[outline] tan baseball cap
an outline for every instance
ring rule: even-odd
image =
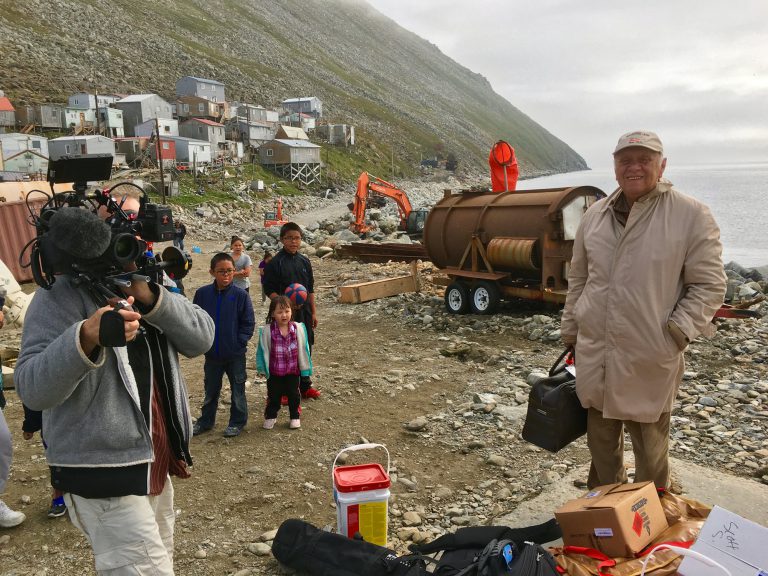
[[[626,148],[636,146],[643,147],[662,154],[663,156],[663,146],[661,141],[656,133],[649,131],[633,131],[620,136],[613,155]]]

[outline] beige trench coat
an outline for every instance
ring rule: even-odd
[[[698,201],[675,190],[668,181],[662,179],[656,189],[634,203],[625,228],[617,220],[612,208],[622,190],[594,204],[585,214],[575,239],[568,282],[569,288],[561,326],[563,341],[576,343],[577,393],[583,406],[600,410],[606,418],[655,423],[663,413],[671,410],[684,370],[683,349],[706,328],[723,301],[726,286],[718,227],[708,208]],[[670,320],[683,332],[677,331],[679,345],[669,330]]]

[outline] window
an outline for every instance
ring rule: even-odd
[[[170,147],[168,142],[163,142],[162,145],[162,149],[167,150],[169,150]]]
[[[39,141],[32,141],[32,148],[35,149],[41,149],[41,142]]]
[[[268,157],[272,157],[274,152],[275,151],[271,148],[266,150],[266,156]]]
[[[198,106],[198,111],[201,113],[205,112],[205,104],[203,103],[199,103]]]
[[[80,146],[80,153],[84,155],[87,154],[87,145],[84,143],[83,142]]]
[[[164,132],[169,133],[170,133],[170,126],[168,125],[166,125],[162,128],[164,128]]]
[[[187,104],[182,104],[182,109],[184,113],[188,113],[189,111],[189,105]]]
[[[71,148],[69,144],[65,144],[65,152],[66,154],[70,154],[71,152]]]
[[[203,134],[203,128],[202,126],[198,126],[198,134],[201,135]]]

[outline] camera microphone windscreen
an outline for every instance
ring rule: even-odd
[[[51,245],[71,256],[78,259],[89,260],[100,257],[110,247],[111,231],[109,225],[95,214],[86,209],[71,207],[62,207],[50,218],[50,237]]]

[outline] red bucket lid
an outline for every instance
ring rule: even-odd
[[[350,466],[342,466],[334,468],[334,481],[336,489],[340,492],[355,492],[382,489],[390,487],[390,479],[381,464],[375,463]]]

